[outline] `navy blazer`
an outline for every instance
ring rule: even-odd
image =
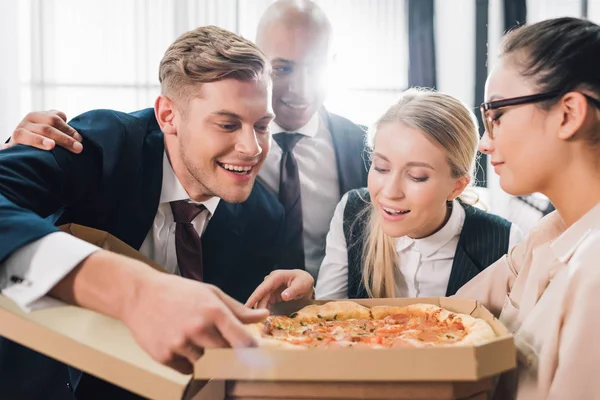
[[[74,118],[70,123],[83,137],[84,151],[77,156],[59,147],[49,152],[23,146],[15,146],[0,153],[0,263],[22,246],[57,230],[56,225],[71,222],[107,231],[134,248],[139,249],[152,225],[159,203],[161,190],[164,140],[151,108],[130,114],[106,110],[91,111]],[[279,257],[284,219],[283,209],[275,197],[257,181],[248,200],[241,204],[231,204],[221,201],[203,236],[203,259],[205,282],[214,284],[238,300],[244,301],[274,267]],[[66,390],[68,379],[65,366],[0,337],[0,394],[12,398],[71,398],[70,390]],[[89,398],[91,391],[86,394],[84,382],[89,376],[80,381],[80,373],[71,370],[71,386],[77,389],[77,398]],[[100,397],[113,396],[111,390],[96,382],[90,385]]]
[[[320,113],[321,117],[325,120],[329,131],[331,133],[333,145],[336,157],[336,164],[338,172],[338,177],[340,193],[340,199],[346,192],[367,186],[367,180],[368,170],[370,166],[370,158],[366,147],[365,134],[365,127],[360,126],[341,116],[328,112],[325,108],[321,108]]]

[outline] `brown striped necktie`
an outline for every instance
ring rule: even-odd
[[[176,225],[175,238],[177,261],[181,276],[198,281],[203,281],[202,246],[200,236],[191,223],[205,208],[202,204],[194,204],[185,200],[175,201],[170,203]]]
[[[282,267],[288,269],[305,269],[305,263],[303,239],[303,228],[302,207],[299,172],[297,162],[292,151],[295,146],[304,135],[297,133],[279,133],[272,136],[282,150],[282,157],[280,165],[280,174],[279,199],[285,210],[285,237],[286,247],[283,253]]]

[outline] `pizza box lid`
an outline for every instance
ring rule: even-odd
[[[497,333],[497,337],[482,345],[448,347],[388,349],[384,350],[366,349],[305,349],[301,350],[253,348],[249,349],[209,349],[195,365],[194,376],[198,379],[213,379],[255,381],[453,381],[475,381],[516,368],[516,351],[512,335],[489,311],[473,300],[454,298],[397,298],[393,299],[375,299],[353,300],[365,306],[386,305],[396,305],[401,306],[418,303],[434,304],[452,311],[468,314],[486,320]],[[309,304],[322,304],[328,301],[296,301],[280,304],[273,310],[275,314],[287,315]]]
[[[72,306],[63,306],[39,310],[28,313],[24,312],[13,302],[0,294],[0,335],[55,359],[108,381],[144,397],[156,399],[175,399],[190,398],[212,400],[224,397],[224,382],[213,382],[203,388],[206,382],[193,381],[191,375],[184,375],[153,360],[137,344],[126,326],[119,321],[89,310]],[[105,249],[138,259],[159,270],[165,271],[161,266],[153,262],[118,239],[105,232],[73,224],[60,227],[65,231]]]

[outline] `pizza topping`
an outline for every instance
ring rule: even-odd
[[[409,317],[407,314],[397,314],[393,315],[388,317],[390,317],[395,321],[398,323],[403,324],[408,322],[410,318]]]
[[[317,311],[320,307],[312,305],[311,314],[301,310],[290,317],[280,316],[269,316],[264,325],[263,336],[305,347],[323,347],[330,348],[343,347],[394,348],[456,344],[464,340],[469,334],[460,315],[452,313],[431,305],[418,305],[405,307],[378,307],[377,311],[347,314],[350,318],[344,316],[343,309],[330,307],[325,317]]]

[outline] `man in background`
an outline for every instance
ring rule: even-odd
[[[275,142],[259,174],[259,179],[279,200],[285,209],[286,217],[285,249],[281,263],[281,267],[305,269],[316,278],[325,253],[325,243],[330,221],[341,196],[349,190],[366,186],[367,172],[363,129],[345,118],[327,111],[323,105],[326,95],[327,73],[334,59],[333,36],[331,23],[321,8],[310,0],[279,0],[271,5],[261,18],[257,31],[256,44],[266,55],[273,68],[273,110],[276,116],[269,127]],[[48,149],[54,147],[54,142],[76,152],[80,151],[77,133],[65,123],[66,117],[58,111],[30,113],[14,132],[10,143],[20,143]]]

